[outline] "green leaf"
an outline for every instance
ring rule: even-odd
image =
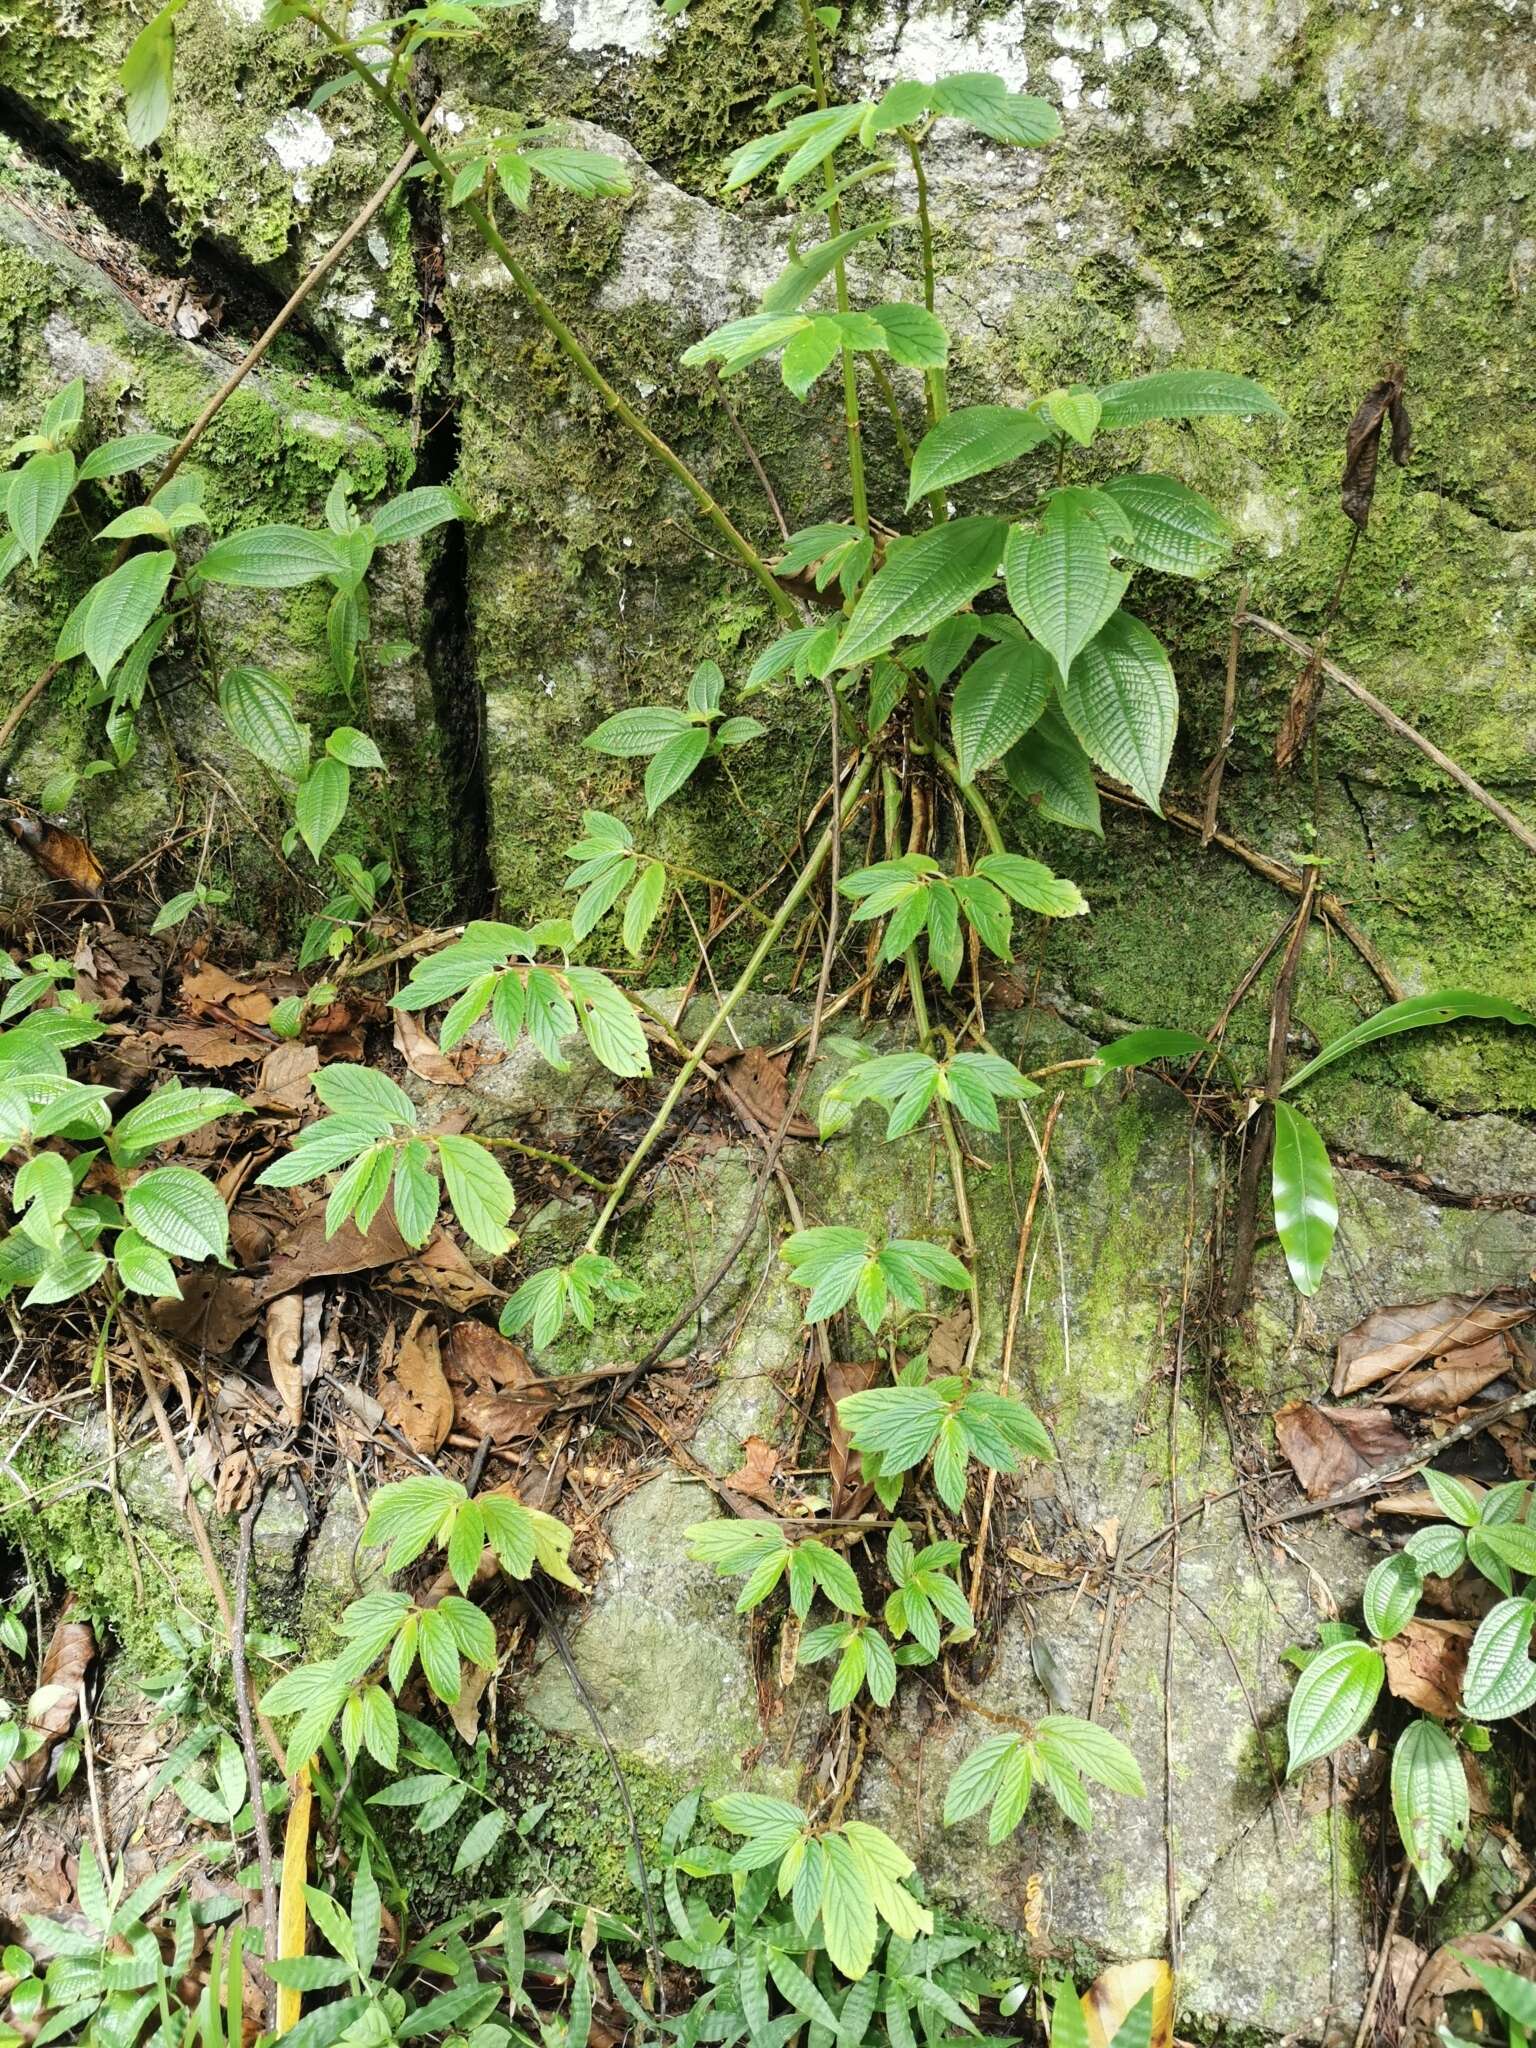
[[[246,1113],[246,1105],[229,1090],[209,1087],[187,1087],[176,1081],[158,1089],[119,1120],[112,1134],[111,1149],[116,1162],[132,1165],[160,1145],[199,1130],[219,1116]]]
[[[1044,1717],[1035,1726],[1040,1749],[1069,1764],[1073,1770],[1112,1791],[1126,1796],[1144,1797],[1146,1788],[1138,1761],[1126,1745],[1097,1724],[1071,1716],[1055,1714]]]
[[[1385,1671],[1380,1653],[1361,1642],[1347,1642],[1324,1648],[1311,1658],[1300,1677],[1291,1701],[1287,1720],[1288,1776],[1294,1776],[1308,1763],[1332,1750],[1363,1727],[1378,1696]]]
[[[638,960],[643,954],[647,937],[658,913],[666,890],[666,869],[660,861],[651,861],[644,865],[626,903],[622,926],[622,941],[627,951]]]
[[[946,1792],[942,1821],[946,1827],[958,1824],[991,1804],[999,1789],[1010,1758],[1020,1745],[1021,1738],[1014,1734],[1002,1734],[987,1738],[963,1760],[951,1777]]]
[[[710,744],[708,730],[699,726],[692,726],[661,747],[652,758],[646,772],[644,782],[648,816],[652,815],[672,795],[686,783],[706,754]]]
[[[1453,1576],[1465,1560],[1466,1548],[1465,1538],[1459,1529],[1440,1525],[1433,1525],[1416,1531],[1406,1540],[1405,1551],[1414,1558],[1424,1575],[1448,1578]]]
[[[1101,523],[1078,508],[1068,496],[1053,499],[1038,530],[1017,526],[1009,528],[1004,565],[1008,597],[1014,613],[1051,655],[1062,677],[1067,678],[1077,656],[1113,615],[1129,579],[1113,567]],[[1067,703],[1066,708],[1079,737],[1092,754],[1096,750]]]
[[[824,1939],[828,1957],[843,1975],[856,1982],[865,1975],[873,1958],[877,1920],[868,1885],[853,1848],[839,1832],[821,1838],[826,1870],[821,1909]]]
[[[220,708],[238,743],[279,774],[294,782],[301,782],[307,772],[309,758],[308,743],[293,714],[290,697],[285,687],[265,672],[249,667],[232,669],[223,677],[219,690]]]
[[[993,883],[1019,906],[1035,914],[1057,918],[1087,914],[1089,906],[1074,883],[1055,875],[1041,863],[1015,854],[987,854],[975,865],[974,874]]]
[[[1517,2029],[1524,2033],[1536,2027],[1536,1982],[1502,1965],[1493,1964],[1459,1950],[1451,1943],[1451,1954],[1482,1986],[1501,2013],[1511,2022],[1507,2032],[1512,2048],[1517,2039]],[[1451,2037],[1448,2028],[1439,2035],[1443,2042]]]
[[[633,708],[613,715],[586,737],[583,744],[597,752],[620,757],[648,756],[657,753],[670,742],[694,730],[690,720],[684,713],[670,707],[646,706]]]
[[[146,432],[111,438],[90,451],[80,463],[78,475],[81,482],[111,478],[137,470],[162,459],[176,445],[172,436]]]
[[[1385,1037],[1468,1018],[1498,1020],[1524,1027],[1536,1026],[1536,1015],[1505,999],[1471,991],[1450,989],[1419,996],[1388,1006],[1335,1039],[1284,1084],[1284,1093],[1299,1087],[1337,1059]]]
[[[429,1166],[430,1152],[423,1139],[411,1139],[396,1153],[393,1201],[396,1224],[404,1240],[412,1246],[424,1246],[436,1219],[439,1203],[439,1185]]]
[[[370,512],[367,518],[378,544],[387,546],[418,538],[448,522],[466,517],[467,508],[457,492],[445,486],[426,486],[409,490]]]
[[[1373,1636],[1382,1642],[1395,1637],[1413,1616],[1422,1593],[1423,1573],[1415,1558],[1406,1550],[1380,1560],[1367,1577],[1363,1593],[1363,1613],[1366,1625]]]
[[[377,1069],[346,1062],[333,1062],[316,1071],[313,1083],[315,1094],[326,1107],[345,1115],[382,1118],[388,1123],[416,1126],[417,1118],[415,1107],[410,1098],[398,1084]]]
[[[459,1875],[475,1868],[488,1859],[498,1845],[508,1824],[509,1816],[504,1809],[493,1807],[483,1814],[465,1835],[454,1860],[453,1875]]]
[[[1261,386],[1243,377],[1215,371],[1187,370],[1160,372],[1103,387],[1098,394],[1102,408],[1102,429],[1107,430],[1139,425],[1150,421],[1224,415],[1284,417],[1284,410]]]
[[[925,434],[913,454],[907,510],[924,496],[1009,464],[1050,439],[1050,423],[1035,412],[1007,406],[981,405],[954,411]]]
[[[1529,1598],[1509,1598],[1500,1602],[1481,1620],[1469,1650],[1462,1692],[1462,1709],[1468,1717],[1486,1721],[1521,1713],[1536,1700],[1536,1668],[1528,1654],[1536,1606]]]
[[[295,587],[344,571],[347,564],[333,536],[318,531],[284,524],[272,524],[235,533],[211,545],[198,563],[198,572],[205,582],[251,588],[273,589]]]
[[[346,764],[326,754],[315,763],[298,789],[295,801],[295,818],[301,838],[316,860],[341,823],[346,811],[350,795],[350,774]]]
[[[899,638],[923,634],[968,603],[994,577],[1009,531],[1004,521],[987,518],[965,518],[946,522],[901,545],[866,587],[839,642],[832,665],[839,669],[851,668],[890,647]]]
[[[172,24],[184,0],[176,0],[160,10],[132,41],[118,75],[125,96],[124,117],[130,141],[139,149],[147,149],[159,137],[167,122],[171,108],[174,56],[174,33]]]
[[[1431,1902],[1450,1871],[1450,1851],[1461,1846],[1470,1817],[1466,1776],[1458,1753],[1448,1734],[1434,1721],[1423,1717],[1410,1724],[1397,1739],[1392,1758],[1391,1791],[1394,1814],[1402,1842]]]
[[[598,969],[573,965],[565,974],[579,1026],[596,1057],[607,1070],[623,1077],[643,1076],[651,1071],[648,1046],[640,1018],[621,989]]]
[[[378,748],[372,737],[354,728],[344,726],[333,729],[326,741],[326,751],[330,756],[348,767],[369,770],[380,770],[385,766]]]
[[[851,251],[887,226],[887,222],[876,220],[831,237],[819,244],[796,252],[785,269],[766,290],[759,301],[759,312],[780,315],[798,311],[816,288]]]
[[[1163,572],[1198,578],[1218,566],[1230,550],[1230,536],[1225,523],[1210,502],[1171,477],[1134,473],[1101,486],[1128,517],[1132,539],[1117,550],[1128,559]]]
[[[883,331],[887,351],[895,362],[906,367],[924,369],[944,367],[948,360],[948,335],[943,323],[924,307],[906,303],[875,305],[868,314]]]
[[[515,1206],[515,1193],[503,1169],[486,1147],[469,1136],[439,1135],[435,1140],[445,1188],[457,1221],[475,1244],[495,1255],[505,1251],[513,1240],[506,1224]]]
[[[1339,1217],[1332,1168],[1322,1140],[1313,1123],[1285,1102],[1274,1104],[1275,1131],[1271,1172],[1273,1203],[1277,1229],[1294,1284],[1304,1296],[1316,1294],[1330,1255]]]
[[[1102,836],[1100,802],[1091,763],[1057,705],[1052,703],[1022,739],[1010,750],[1003,763],[1005,776],[1016,792],[1037,805],[1043,819]]]
[[[43,546],[69,500],[75,481],[75,459],[67,449],[43,449],[33,454],[8,480],[6,510],[10,528],[33,563],[37,564]]]
[[[1039,403],[1049,414],[1052,425],[1081,446],[1090,446],[1099,425],[1102,409],[1098,397],[1091,391],[1058,390],[1051,393]]]
[[[1044,712],[1054,678],[1054,665],[1044,649],[1035,642],[1006,640],[985,651],[970,665],[953,694],[951,717],[954,744],[962,781],[972,784],[979,773],[1003,757]]]
[[[1085,1086],[1098,1087],[1108,1073],[1139,1067],[1156,1060],[1189,1058],[1211,1050],[1206,1041],[1191,1032],[1151,1027],[1128,1033],[1099,1048],[1094,1055],[1094,1065],[1085,1071]]]
[[[137,1231],[131,1228],[119,1231],[114,1241],[113,1252],[120,1281],[130,1291],[154,1298],[181,1298],[181,1292],[169,1262],[164,1253],[154,1247]]]
[[[626,195],[632,187],[623,162],[611,155],[593,150],[568,147],[543,147],[523,151],[524,161],[549,183],[585,198]]]
[[[175,557],[168,549],[156,549],[133,557],[95,587],[83,622],[82,649],[103,681],[119,660],[139,638],[158,610],[175,565]]]
[[[151,1244],[173,1256],[197,1261],[211,1256],[223,1262],[227,1256],[228,1216],[224,1202],[211,1182],[190,1168],[169,1165],[142,1175],[124,1192],[123,1209],[129,1223]]]
[[[1089,755],[1108,773],[1127,784],[1155,813],[1161,814],[1160,794],[1178,720],[1178,694],[1172,670],[1161,644],[1142,622],[1122,610],[1114,610],[1073,661],[1061,690],[1061,704],[1075,735]]]

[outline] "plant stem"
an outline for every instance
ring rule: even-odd
[[[781,617],[798,621],[798,611],[764,559],[685,460],[644,420],[600,370],[579,338],[543,295],[512,250],[484,206],[476,198],[464,201],[464,209],[485,246],[496,256],[542,326],[580,377],[615,415],[681,483],[733,553],[761,584]],[[305,13],[439,176],[452,183],[450,168],[407,103],[395,97],[318,10]]]
[[[507,1149],[525,1157],[551,1165],[597,1190],[606,1193],[612,1185],[582,1168],[566,1156],[539,1148],[509,1137],[501,1136],[489,1137],[475,1132],[476,1141],[488,1147]]]
[[[919,139],[910,132],[902,130],[914,175],[922,257],[924,304],[930,315],[936,312],[934,244],[926,175]],[[935,424],[948,415],[946,371],[941,367],[925,372],[925,386],[930,424]],[[939,511],[943,498],[941,491],[930,496],[930,503],[938,502],[935,508],[935,517],[947,517],[947,509]]]
[[[936,763],[954,784],[975,815],[992,852],[1001,853],[1006,852],[1006,845],[996,818],[986,800],[974,786],[963,782],[956,759],[935,739],[930,742],[931,753]]]
[[[729,990],[685,1060],[649,1126],[629,1158],[588,1235],[584,1250],[597,1252],[612,1219],[711,1044],[754,983],[762,967],[838,841],[840,822],[846,823],[868,781],[873,764],[867,756],[854,767],[837,814],[823,832],[738,979]]]
[[[868,532],[869,517],[855,357],[851,346],[842,346],[841,361],[853,521],[861,531]],[[815,19],[810,0],[800,0],[800,13],[817,106],[825,111],[829,102]],[[823,164],[825,186],[831,202],[827,209],[830,236],[842,233],[841,210],[835,198],[836,176],[830,154]],[[845,264],[840,258],[833,267],[837,309],[842,315],[851,311]]]

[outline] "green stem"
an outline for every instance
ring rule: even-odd
[[[862,432],[855,360],[852,348],[846,345],[840,350],[853,522],[863,532],[869,531],[868,501],[862,442]],[[800,14],[818,108],[826,109],[829,102],[815,19],[810,0],[800,0]],[[830,236],[842,233],[841,210],[836,198],[837,184],[831,155],[823,163],[825,187],[830,201],[827,210]],[[833,266],[837,308],[844,315],[851,310],[845,265],[841,259]]]
[[[682,484],[733,553],[762,585],[780,616],[798,622],[799,612],[765,561],[687,462],[654,430],[605,377],[572,329],[546,300],[479,200],[466,200],[464,208],[485,246],[496,256],[540,323],[577,373],[613,413]],[[417,146],[424,160],[451,186],[451,170],[406,102],[395,97],[320,13],[310,10],[307,15],[391,119]]]
[[[522,1156],[555,1166],[563,1172],[606,1194],[612,1184],[588,1172],[566,1156],[538,1148],[512,1138],[503,1136],[491,1137],[475,1133],[476,1141],[490,1148],[508,1149]]]
[[[937,1097],[934,1103],[949,1161],[959,1221],[970,1281],[970,1299],[972,1311],[972,1339],[968,1351],[973,1353],[980,1329],[980,1298],[975,1270],[976,1243],[968,1195],[963,1152],[949,1103]],[[912,946],[903,956],[906,978],[921,1050],[927,1051],[937,1035],[928,1012],[916,947]]]
[[[898,399],[893,382],[887,370],[877,357],[871,357],[869,366],[889,417],[903,463],[910,470],[914,452],[913,445],[900,412]]]
[[[1006,851],[1006,845],[995,815],[978,789],[962,780],[957,761],[936,738],[930,742],[933,757],[937,764],[959,790],[963,798],[975,815],[992,852],[1001,853]]]
[[[931,314],[936,313],[935,266],[934,244],[926,174],[918,139],[908,131],[903,132],[916,183],[916,197],[921,247],[925,309]],[[925,379],[930,424],[935,424],[948,415],[946,371],[941,367],[926,372]]]
[[[672,1085],[614,1185],[586,1240],[585,1250],[597,1252],[612,1219],[710,1046],[751,986],[832,851],[842,823],[847,822],[869,778],[873,762],[867,757],[854,768],[841,803],[839,818],[833,820],[818,841],[738,979],[728,991],[682,1065]]]

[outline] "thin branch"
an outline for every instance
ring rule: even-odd
[[[1204,778],[1203,825],[1200,843],[1207,845],[1215,833],[1224,772],[1235,728],[1236,696],[1241,627],[1247,608],[1251,585],[1245,582],[1240,591],[1238,602],[1231,621],[1222,712],[1217,746]]]
[[[1494,817],[1528,851],[1536,854],[1536,834],[1449,756],[1339,666],[1289,630],[1264,617],[1245,610],[1238,623],[1257,629],[1308,660],[1316,658],[1324,675],[1336,683],[1398,736],[1412,745]]]
[[[267,1958],[277,1957],[279,1928],[276,1871],[268,1818],[264,1802],[261,1764],[256,1743],[246,1651],[246,1632],[251,1560],[255,1525],[265,1496],[258,1494],[241,1517],[234,1606],[230,1640],[237,1718],[247,1774],[261,1883]]]

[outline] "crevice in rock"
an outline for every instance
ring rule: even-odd
[[[85,207],[150,270],[165,278],[193,280],[203,301],[222,304],[224,347],[238,355],[247,343],[241,337],[261,331],[281,307],[286,294],[250,262],[212,236],[198,235],[189,244],[178,234],[170,209],[153,191],[137,193],[118,168],[78,153],[63,132],[12,91],[0,86],[0,133],[38,164],[56,174]],[[199,337],[204,343],[220,340],[219,329]],[[301,313],[294,324],[308,335]]]
[[[1536,1190],[1488,1191],[1472,1192],[1452,1187],[1421,1170],[1410,1168],[1374,1154],[1330,1147],[1329,1154],[1334,1164],[1346,1170],[1365,1173],[1389,1183],[1401,1186],[1441,1206],[1466,1210],[1517,1211],[1536,1215]]]
[[[423,649],[452,816],[453,913],[456,921],[488,913],[493,897],[485,739],[485,709],[473,658],[470,615],[469,543],[463,523],[455,520],[442,529],[425,597]],[[434,365],[430,375],[418,378],[412,402],[417,485],[442,484],[452,480],[460,458],[457,395],[452,382],[452,335],[440,308],[445,258],[436,192],[419,183],[408,187],[416,265],[422,301],[421,363]]]

